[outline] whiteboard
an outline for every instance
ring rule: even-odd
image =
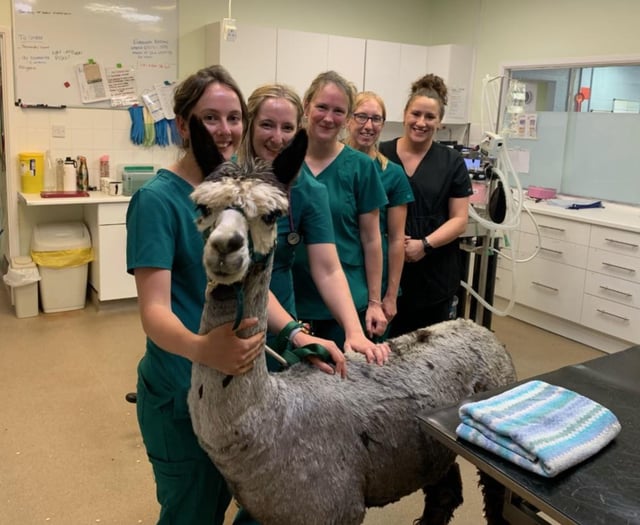
[[[43,107],[118,107],[135,91],[138,95],[155,84],[175,81],[177,77],[177,59],[178,21],[177,0],[126,0],[115,2],[108,0],[93,2],[89,0],[13,0],[14,70],[16,105]],[[100,67],[108,96],[89,95],[82,89],[88,86],[95,87],[98,75],[80,75],[87,63]],[[120,93],[127,93],[128,97],[116,97]]]

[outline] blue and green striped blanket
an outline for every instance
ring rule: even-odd
[[[461,421],[456,430],[457,435],[522,467],[543,476],[552,477],[584,460],[599,451],[618,435],[621,429],[619,421],[610,410],[590,399],[570,390],[537,380],[532,380],[485,400],[464,404],[459,409]]]

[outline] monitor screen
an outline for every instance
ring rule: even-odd
[[[469,172],[473,172],[480,171],[481,169],[481,160],[478,156],[478,158],[464,158],[465,163],[467,168]]]

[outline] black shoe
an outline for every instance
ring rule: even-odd
[[[130,392],[125,395],[125,398],[127,402],[134,404],[137,402],[137,393],[135,392]]]

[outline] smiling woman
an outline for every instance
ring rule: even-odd
[[[404,134],[400,137],[381,144],[379,150],[391,160],[401,165],[409,178],[415,201],[408,205],[405,242],[404,246],[405,262],[400,283],[403,293],[398,302],[398,312],[391,329],[391,336],[399,335],[447,319],[462,276],[458,238],[466,228],[468,217],[468,201],[472,191],[468,171],[461,155],[456,151],[434,141],[434,136],[443,119],[447,102],[447,88],[441,77],[429,74],[414,82],[404,112]]]

